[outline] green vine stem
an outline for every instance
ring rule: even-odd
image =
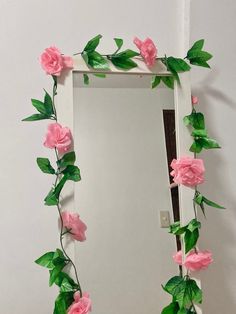
[[[80,293],[80,297],[82,297],[82,289],[79,281],[77,269],[74,263],[70,257],[67,253],[63,243],[63,236],[67,233],[69,233],[69,231],[63,232],[63,221],[61,211],[61,209],[60,198],[59,201],[57,205],[56,205],[60,221],[60,237],[59,235],[60,245],[62,250],[65,256],[68,260],[68,261],[72,266],[73,267],[77,285],[78,285],[78,289]],[[57,79],[54,75],[53,78],[54,83],[53,88],[53,92],[52,103],[54,111],[55,117],[56,122],[57,120],[57,116],[55,102],[55,97],[57,94]],[[60,177],[60,168],[61,167],[57,166],[56,177],[54,185],[56,187],[57,184]],[[54,149],[56,158],[57,165],[58,164],[59,158],[58,152],[56,148]]]

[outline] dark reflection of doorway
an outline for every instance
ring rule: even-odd
[[[170,165],[172,160],[177,156],[176,149],[176,145],[175,124],[175,110],[163,110],[163,117],[164,125],[165,137],[167,156],[168,165],[169,169],[169,173],[171,172],[171,168]],[[179,221],[180,219],[179,202],[179,198],[178,187],[176,187],[171,189],[172,206],[173,212],[174,221]],[[178,236],[176,237],[177,249],[181,251],[181,243],[179,238]],[[170,178],[170,183],[172,182],[172,178],[170,175],[169,180]]]

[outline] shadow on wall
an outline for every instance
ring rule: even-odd
[[[222,150],[214,150],[204,151],[199,158],[203,158],[206,168],[206,183],[198,188],[210,199],[226,207],[226,211],[209,207],[206,208],[206,220],[202,214],[199,214],[202,224],[202,228],[200,242],[200,248],[212,250],[214,262],[209,269],[200,274],[202,282],[203,294],[204,298],[202,308],[204,313],[213,313],[220,314],[225,312],[230,313],[235,312],[236,304],[235,294],[236,288],[236,282],[231,278],[236,278],[236,254],[234,253],[236,248],[236,236],[235,229],[236,213],[235,209],[236,199],[233,174],[235,171],[233,147],[234,143],[232,142],[233,132],[235,128],[234,118],[236,115],[236,104],[235,100],[230,98],[220,89],[215,89],[211,86],[218,75],[217,71],[213,70],[206,78],[198,84],[204,87],[204,93],[199,89],[194,89],[193,94],[198,96],[200,100],[200,105],[196,109],[205,113],[206,119],[206,124],[210,136],[218,141],[222,146]]]

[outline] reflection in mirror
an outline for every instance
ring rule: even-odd
[[[163,87],[154,90],[150,89],[150,76],[120,75],[107,75],[106,80],[92,76],[89,86],[84,86],[82,75],[74,72],[74,111],[75,123],[74,128],[75,148],[82,173],[82,180],[80,185],[76,185],[75,197],[76,203],[76,209],[89,227],[87,233],[87,242],[83,245],[76,245],[76,261],[80,274],[81,283],[86,282],[86,288],[90,293],[93,300],[93,310],[95,314],[153,314],[160,313],[162,308],[169,302],[168,296],[160,289],[161,284],[165,283],[170,274],[176,274],[176,266],[172,261],[171,257],[176,250],[176,244],[166,230],[160,227],[160,211],[169,211],[172,220],[173,214],[171,196],[171,192],[169,188],[169,173],[168,164],[175,154],[174,111],[174,98],[173,91]],[[178,215],[178,191],[173,191],[172,195],[176,208],[175,215]]]

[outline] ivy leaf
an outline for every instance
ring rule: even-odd
[[[221,148],[219,144],[218,145],[217,141],[208,137],[205,137],[201,139],[200,142],[203,148],[208,149],[210,149]]]
[[[61,292],[58,296],[55,302],[55,305],[53,314],[67,314],[67,310],[71,304],[72,304],[74,300],[73,296],[73,292],[65,292],[67,293]]]
[[[162,310],[161,314],[178,314],[179,312],[179,306],[177,302],[173,302],[171,303],[166,307]]]
[[[112,64],[118,68],[126,70],[129,70],[133,68],[137,67],[137,64],[132,60],[128,58],[121,58],[113,56],[111,58],[111,62],[114,63]]]
[[[152,78],[151,85],[152,89],[156,88],[160,83],[161,81],[161,77],[159,76],[153,76]]]
[[[185,250],[185,252],[186,254],[196,246],[197,241],[199,237],[199,231],[200,230],[196,229],[193,231],[189,231],[191,230],[187,229],[184,236]]]
[[[188,52],[186,58],[189,60],[190,64],[191,64],[208,68],[210,68],[209,64],[206,62],[212,58],[212,56],[211,54],[207,52],[202,50],[204,45],[204,40],[202,39],[198,41],[194,43],[194,44]]]
[[[85,85],[89,85],[89,76],[88,75],[84,73],[83,76],[84,83]]]
[[[169,233],[171,233],[175,235],[179,235],[183,234],[186,230],[187,227],[186,226],[182,227],[180,226],[180,222],[178,221],[174,223],[175,224],[170,225]]]
[[[72,152],[67,153],[59,160],[57,162],[58,167],[63,168],[67,167],[69,165],[74,165],[76,158],[75,152],[74,151],[70,151]]]
[[[44,106],[47,113],[47,114],[51,115],[54,114],[53,106],[53,102],[51,97],[47,91],[45,89],[44,92],[45,90],[44,102]]]
[[[195,129],[202,130],[200,129],[205,129],[205,121],[204,116],[201,112],[197,112],[193,111],[190,115],[184,117],[184,123],[186,126],[190,125]]]
[[[194,139],[194,141],[189,150],[192,152],[196,153],[200,153],[202,151],[203,147],[200,140]]]
[[[165,61],[167,68],[173,75],[178,82],[180,82],[179,79],[178,72],[185,72],[190,70],[191,68],[183,59],[171,57],[169,57],[165,59]]]
[[[45,205],[50,206],[57,205],[59,201],[59,197],[62,189],[68,178],[66,177],[68,176],[63,176],[61,180],[59,182],[55,188],[52,188],[44,200],[45,201]]]
[[[71,180],[77,182],[81,180],[80,171],[80,170],[77,166],[71,165],[69,165],[63,170],[64,176],[66,179],[67,180]]]
[[[194,137],[206,137],[208,136],[207,133],[206,129],[197,129],[193,130],[193,131],[191,135]]]
[[[187,229],[191,232],[192,232],[197,229],[200,229],[201,227],[201,223],[195,219],[192,219],[187,226]]]
[[[139,56],[139,52],[138,54],[137,52],[130,49],[126,49],[128,50],[125,50],[113,56],[114,60],[116,58],[129,59],[135,57],[135,56]]]
[[[52,167],[48,158],[42,158],[38,157],[37,159],[37,163],[39,167],[43,173],[51,174],[55,174],[55,169]]]
[[[214,207],[220,209],[224,209],[226,208],[210,200],[203,196],[202,198],[202,202],[203,202],[209,206]]]
[[[35,121],[40,120],[49,119],[51,118],[47,115],[43,114],[34,114],[26,118],[22,119],[22,121]]]
[[[61,263],[59,264],[49,271],[50,275],[49,282],[49,286],[52,286],[59,274],[66,265],[65,261],[64,263]]]
[[[73,290],[78,290],[78,284],[74,282],[74,281],[68,274],[64,272],[60,272],[60,273],[56,279],[55,282],[56,285],[60,287],[62,286],[62,284],[64,281],[65,280],[75,289]]]
[[[67,278],[64,278],[62,281],[60,288],[60,291],[63,292],[74,292],[75,290],[73,286],[71,284]]]
[[[84,51],[88,52],[86,53],[90,52],[94,52],[99,44],[101,37],[102,39],[102,34],[101,36],[100,34],[96,36],[90,40],[89,40],[84,49]]]
[[[118,38],[114,38],[114,40],[117,46],[117,50],[116,50],[115,54],[120,50],[123,45],[123,39]]]
[[[35,263],[43,267],[45,267],[51,269],[55,266],[53,264],[52,262],[54,255],[55,252],[47,252],[36,260],[35,259]]]
[[[106,59],[100,54],[98,52],[94,51],[89,53],[88,52],[87,57],[88,57],[87,64],[94,69],[105,70],[109,70],[109,66]]]
[[[173,89],[174,89],[174,77],[172,76],[162,76],[161,79],[162,81],[168,88]]]
[[[33,105],[36,109],[37,111],[43,114],[46,114],[47,116],[47,111],[45,107],[44,103],[36,99],[31,99],[32,106]]]

